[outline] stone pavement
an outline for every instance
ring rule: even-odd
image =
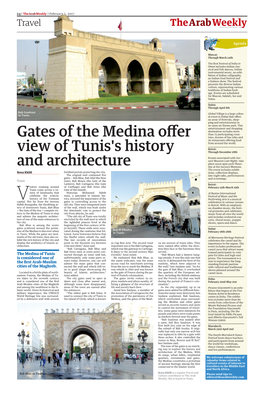
[[[146,364],[141,364],[141,361],[139,360],[136,361],[136,365],[135,363],[134,365],[132,359],[126,359],[128,360],[121,361],[119,366],[118,362],[114,365],[113,363],[113,369],[116,370],[121,371],[142,373],[151,376],[153,376],[153,362],[154,361],[150,360],[144,363]]]
[[[21,362],[17,362],[17,379],[31,380],[42,379],[40,380],[47,379],[153,379],[153,361],[149,361],[142,365],[138,360],[136,365],[130,360],[121,361],[120,365],[118,364],[114,365],[112,362],[112,370],[110,362],[96,362],[94,373],[91,369],[91,362],[84,358],[82,360],[70,361],[68,366],[63,364],[62,367],[53,367],[53,362],[49,363],[46,363],[45,367],[40,366],[39,361],[30,362],[26,362],[23,369]]]

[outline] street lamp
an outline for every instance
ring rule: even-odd
[[[27,71],[27,66],[26,64],[24,68],[25,70],[25,81],[24,85],[28,86],[27,79],[27,74],[26,69]]]
[[[38,82],[38,43],[39,45],[40,41],[35,41],[36,47],[36,74],[37,84]]]
[[[140,335],[140,332],[137,337],[140,343],[142,340],[143,344],[142,348],[145,348],[144,344],[147,340],[148,334],[143,330]]]
[[[35,82],[35,78],[34,80],[35,74],[32,74],[33,82],[33,93],[32,97],[34,98],[34,94]]]
[[[26,331],[25,333],[24,328],[21,332],[21,333],[19,332],[18,336],[20,343],[21,341],[22,347],[22,352],[24,349],[24,344],[25,338],[29,338],[30,337],[28,333],[26,336]]]
[[[140,332],[137,337],[139,342],[142,342],[143,344],[140,349],[142,354],[144,354],[144,357],[147,358],[148,350],[145,345],[146,340],[147,342],[148,334],[143,330],[140,335]]]

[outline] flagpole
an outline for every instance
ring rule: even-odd
[[[119,22],[118,28],[120,31],[120,41],[122,38],[122,21],[120,18],[120,24]]]

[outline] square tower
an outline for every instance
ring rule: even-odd
[[[61,15],[58,19],[54,21],[55,25],[55,36],[68,35],[73,35],[73,21],[69,19],[66,15]]]

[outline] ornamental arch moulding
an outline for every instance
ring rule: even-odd
[[[49,41],[49,57],[46,74],[45,87],[48,93],[49,99],[63,101],[76,101],[99,97],[98,89],[99,83],[99,77],[98,72],[101,64],[106,58],[111,58],[116,61],[107,63],[110,68],[118,64],[120,71],[120,76],[114,82],[114,87],[115,93],[123,96],[127,95],[128,78],[127,69],[131,61],[137,61],[133,65],[138,70],[137,80],[133,81],[135,90],[145,93],[149,93],[149,79],[148,72],[152,63],[157,63],[162,71],[162,74],[159,81],[163,92],[180,92],[178,79],[175,62],[175,55],[161,51],[161,42],[157,39],[152,40],[149,44],[145,44],[81,31],[73,28],[73,22],[67,16],[62,15],[55,21],[54,38]],[[140,68],[137,64],[140,64],[143,70],[143,75],[139,72]]]
[[[166,68],[164,63],[163,65],[161,61],[159,61],[161,60],[157,58],[155,59],[150,60],[150,61],[147,66],[147,75],[149,75],[151,67],[152,67],[155,62],[159,67],[163,76],[166,77]]]
[[[96,62],[92,68],[92,74],[94,78],[97,78],[98,76],[98,71],[101,65],[107,58],[111,58],[115,60],[119,67],[120,71],[121,77],[124,77],[125,73],[125,68],[124,70],[123,65],[117,54],[116,54],[109,51],[102,53],[101,56],[97,59],[95,56],[94,60],[96,60]]]
[[[102,357],[103,355],[103,350],[102,345],[103,341],[102,328],[98,326],[97,331],[88,324],[86,325],[80,325],[76,326],[69,332],[67,328],[65,323],[65,337],[66,341],[65,343],[67,348],[69,348],[70,358],[72,358],[73,350],[74,339],[80,335],[85,335],[89,336],[92,340],[94,345],[93,346],[93,353],[94,353],[98,356]]]
[[[144,77],[147,77],[147,65],[143,59],[136,55],[130,55],[127,59],[124,65],[124,66],[125,73],[131,63],[134,61],[136,61],[141,65],[144,75]]]

